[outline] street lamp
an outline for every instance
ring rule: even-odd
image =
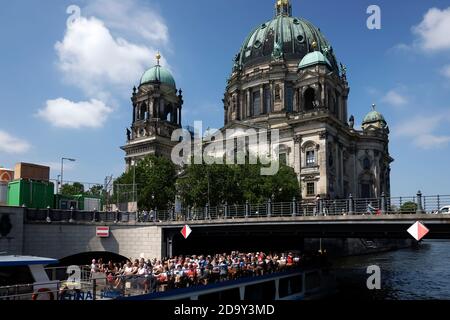
[[[135,191],[136,185],[136,160],[132,160],[131,163],[131,164],[133,167],[133,204],[135,207],[135,212],[137,212],[137,205],[136,189]]]
[[[63,185],[63,181],[64,165],[64,161],[66,160],[71,162],[75,162],[76,160],[77,159],[67,158],[61,158],[61,179],[60,190],[59,190],[61,194],[61,190]]]

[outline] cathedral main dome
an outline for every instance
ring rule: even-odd
[[[319,28],[315,26],[310,22],[302,18],[292,17],[292,10],[289,1],[285,0],[278,0],[276,6],[276,14],[275,18],[262,24],[257,27],[248,35],[235,59],[235,69],[241,70],[245,68],[269,62],[276,58],[283,58],[288,61],[293,60],[299,62],[309,53],[316,51],[320,51],[330,63],[333,71],[339,72],[339,66],[332,47]]]

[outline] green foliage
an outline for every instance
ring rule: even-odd
[[[409,202],[405,202],[400,208],[400,212],[403,214],[415,214],[417,210],[417,204],[411,201]]]
[[[165,209],[169,204],[173,204],[176,193],[176,181],[177,175],[176,166],[169,160],[163,157],[149,156],[139,162],[136,166],[131,168],[115,181],[115,185],[129,185],[128,191],[132,192],[133,180],[136,184],[136,192],[138,200],[138,204],[139,210],[150,210],[154,208]],[[114,194],[113,199],[117,199],[117,194]],[[130,196],[127,201],[131,201]]]
[[[71,185],[67,184],[63,185],[61,189],[61,194],[64,195],[68,196],[83,195],[85,191],[84,190],[84,185],[78,182],[76,182]]]
[[[277,174],[273,176],[265,176],[261,175],[262,164],[250,165],[252,164],[238,165],[208,165],[202,164],[200,165],[191,165],[187,167],[184,175],[178,182],[178,189],[185,203],[190,206],[205,206],[208,202],[208,195],[211,206],[215,206],[225,201],[230,204],[244,204],[247,200],[251,203],[264,203],[270,198],[277,202],[288,202],[292,201],[293,197],[299,197],[300,193],[297,177],[293,169],[282,164]]]

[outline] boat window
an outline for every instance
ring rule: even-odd
[[[0,287],[7,286],[17,285],[22,284],[32,284],[35,282],[30,270],[28,266],[16,266],[12,267],[0,267]]]
[[[291,277],[280,279],[279,284],[279,298],[284,298],[291,295],[301,293],[302,291],[302,280],[301,276],[294,276],[292,277]]]
[[[248,286],[246,286],[245,291],[245,300],[251,301],[270,300],[274,300],[275,298],[275,282],[276,281],[272,280],[266,282]]]

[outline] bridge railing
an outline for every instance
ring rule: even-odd
[[[383,195],[377,198],[322,199],[302,200],[294,199],[290,202],[272,202],[271,199],[263,203],[229,204],[225,203],[215,206],[184,208],[179,212],[172,210],[155,210],[145,215],[134,212],[92,212],[69,210],[70,211],[46,209],[26,209],[25,218],[27,222],[66,222],[70,223],[85,222],[93,222],[138,223],[142,222],[155,223],[173,221],[186,221],[254,218],[283,217],[308,216],[362,215],[373,214],[381,214],[450,213],[450,195],[423,196],[419,191],[415,196],[397,197],[387,197]]]

